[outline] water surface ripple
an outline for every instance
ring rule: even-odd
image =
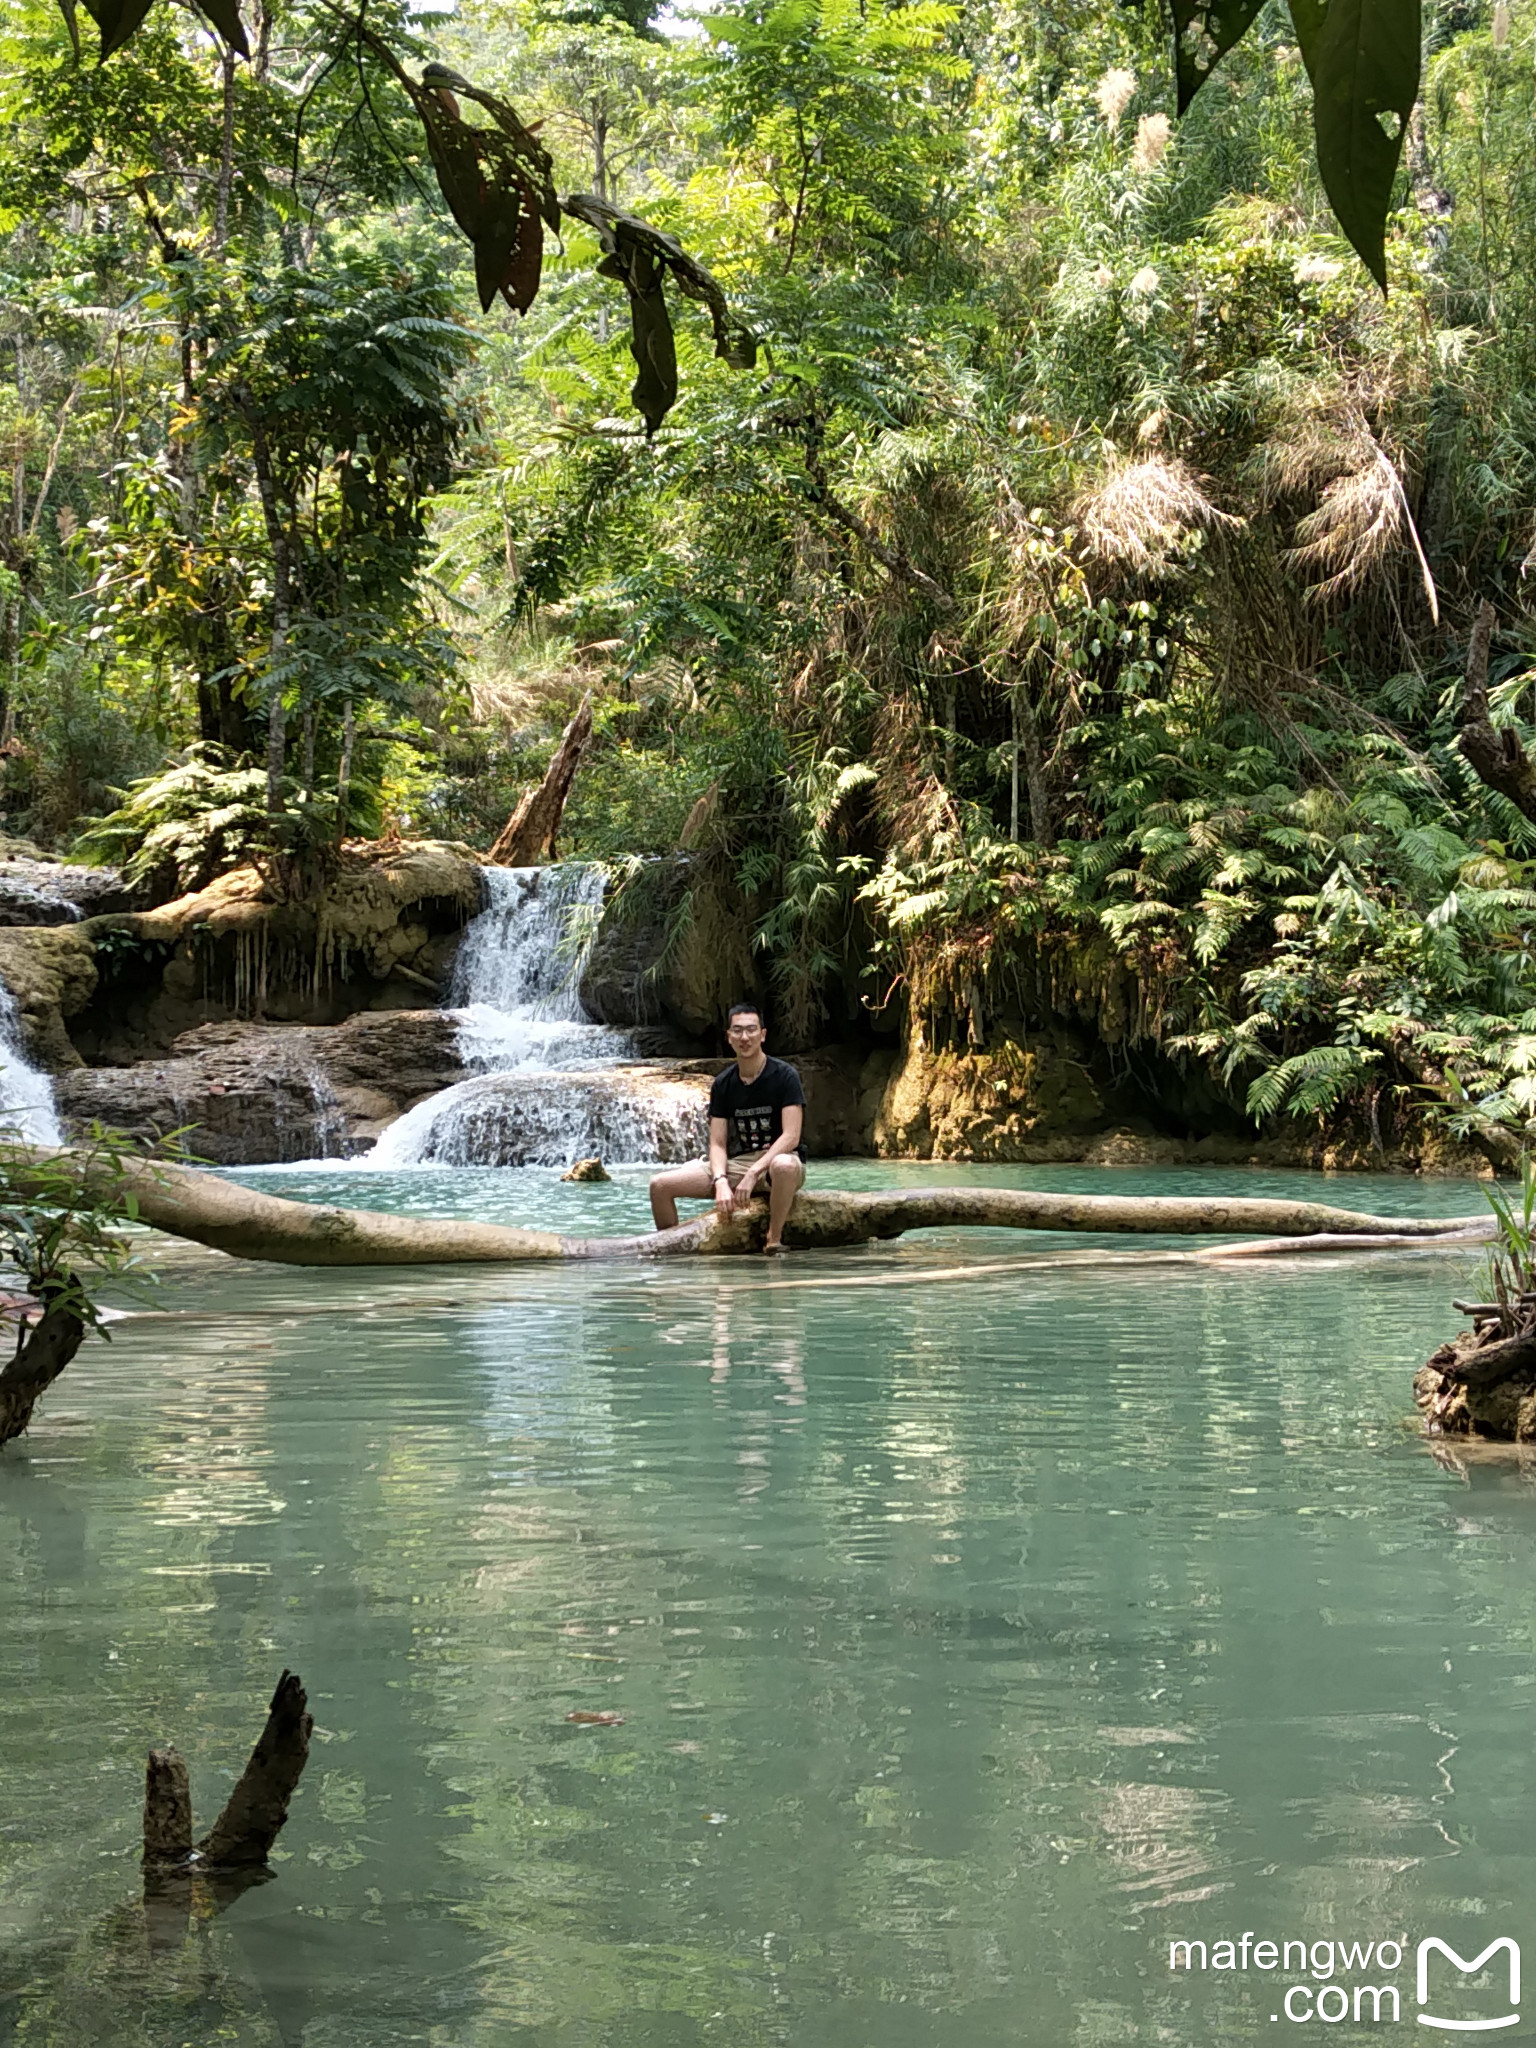
[[[29,1438],[0,1461],[0,2042],[198,2048],[230,2041],[301,2048],[694,2048],[927,2048],[1267,2041],[1280,1977],[1168,1974],[1168,1939],[1242,1934],[1351,1941],[1438,1932],[1461,1948],[1522,1930],[1534,1893],[1523,1754],[1532,1703],[1536,1495],[1509,1469],[1440,1470],[1404,1428],[1412,1369],[1446,1332],[1470,1253],[1324,1255],[1244,1268],[1148,1260],[1153,1243],[951,1232],[785,1262],[320,1274],[242,1267],[188,1247],[156,1250],[164,1284],[68,1371]],[[132,1909],[143,1751],[174,1739],[189,1757],[200,1818],[218,1807],[283,1663],[308,1682],[320,1736],[271,1882],[157,1960]],[[573,1189],[546,1172],[354,1174],[334,1165],[251,1176],[279,1193],[615,1232],[640,1221],[644,1175]],[[1398,1213],[1480,1212],[1473,1186],[1215,1171],[980,1170],[818,1166],[822,1185],[977,1180],[1122,1192],[1283,1192]],[[571,1711],[623,1715],[612,1728],[570,1724]],[[1412,1960],[1395,1978],[1411,2026]]]

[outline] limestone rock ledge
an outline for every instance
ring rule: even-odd
[[[117,869],[70,864],[46,855],[29,842],[0,837],[0,927],[54,926],[75,923],[88,916],[130,910],[133,902]]]
[[[222,1165],[262,1164],[325,1156],[345,1157],[364,1150],[390,1121],[416,1103],[465,1077],[452,1015],[432,1010],[362,1012],[330,1028],[221,1022],[202,1026],[177,1037],[165,1058],[119,1067],[77,1067],[55,1078],[60,1117],[76,1131],[96,1119],[147,1143],[176,1129],[186,1132],[183,1143],[197,1157]]]
[[[341,869],[314,892],[286,890],[253,866],[222,875],[206,888],[148,911],[94,915],[75,925],[0,928],[0,973],[16,998],[27,1055],[56,1074],[81,1061],[113,1067],[172,1056],[173,1041],[202,1024],[234,1020],[329,1026],[363,1010],[435,1009],[446,992],[462,931],[482,904],[481,862],[464,847],[425,842],[343,851]]]

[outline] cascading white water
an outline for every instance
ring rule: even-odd
[[[532,1068],[567,1070],[636,1057],[632,1034],[591,1023],[580,1003],[579,982],[595,936],[606,879],[598,865],[570,864],[544,868],[483,870],[487,904],[467,929],[455,967],[449,1003],[460,1011],[459,1046],[466,1064],[487,1072]]]
[[[61,1145],[66,1141],[54,1107],[52,1085],[47,1075],[31,1066],[21,1047],[20,1022],[14,996],[0,980],[0,1136],[42,1145]]]
[[[370,1166],[392,1168],[432,1162],[459,1165],[562,1165],[594,1153],[614,1163],[681,1160],[704,1149],[706,1117],[697,1088],[635,1063],[638,1049],[632,1033],[592,1023],[581,1006],[578,987],[596,932],[606,877],[600,867],[571,864],[542,868],[484,870],[488,902],[464,935],[450,996],[459,1013],[459,1047],[465,1063],[479,1072],[417,1105],[385,1132],[367,1159]]]

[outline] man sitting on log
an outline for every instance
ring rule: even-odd
[[[783,1253],[782,1229],[806,1173],[802,1140],[805,1096],[800,1078],[793,1066],[766,1054],[763,1018],[756,1005],[741,1003],[729,1010],[726,1033],[736,1059],[713,1082],[709,1107],[709,1145],[707,1158],[654,1176],[649,1186],[652,1211],[658,1231],[677,1225],[677,1200],[712,1198],[722,1222],[746,1208],[761,1185],[767,1183],[769,1209],[766,1254]]]

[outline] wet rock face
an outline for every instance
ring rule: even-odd
[[[89,937],[75,924],[22,928],[0,928],[0,975],[14,999],[26,1055],[38,1066],[53,1073],[81,1064],[81,1057],[71,1040],[67,1022],[81,1013],[97,991],[99,979],[94,950]]]
[[[454,1020],[440,1011],[363,1012],[332,1028],[216,1022],[182,1034],[164,1058],[118,1067],[75,1068],[55,1082],[59,1115],[78,1132],[95,1118],[144,1142],[189,1126],[182,1142],[196,1155],[220,1165],[260,1164],[319,1157],[346,1157],[366,1150],[384,1127],[406,1108],[463,1078]]]
[[[92,915],[129,910],[132,901],[116,869],[79,866],[13,853],[0,856],[0,927],[33,927],[72,924]]]
[[[626,1029],[654,1027],[671,1034],[678,1051],[686,1040],[700,1049],[720,1043],[726,1013],[733,1002],[762,1000],[765,993],[749,941],[756,918],[744,904],[722,899],[718,887],[701,878],[699,862],[687,854],[647,863],[644,871],[607,905],[579,987],[582,1004],[595,1022]],[[692,905],[682,902],[691,891]]]
[[[893,1062],[871,1118],[876,1149],[883,1155],[978,1161],[1020,1161],[1081,1158],[1087,1141],[1113,1120],[1085,1064],[1066,1047],[1042,1035],[1026,1047],[1004,1038],[997,1047],[964,1052],[932,1051],[916,1040],[899,1061]]]

